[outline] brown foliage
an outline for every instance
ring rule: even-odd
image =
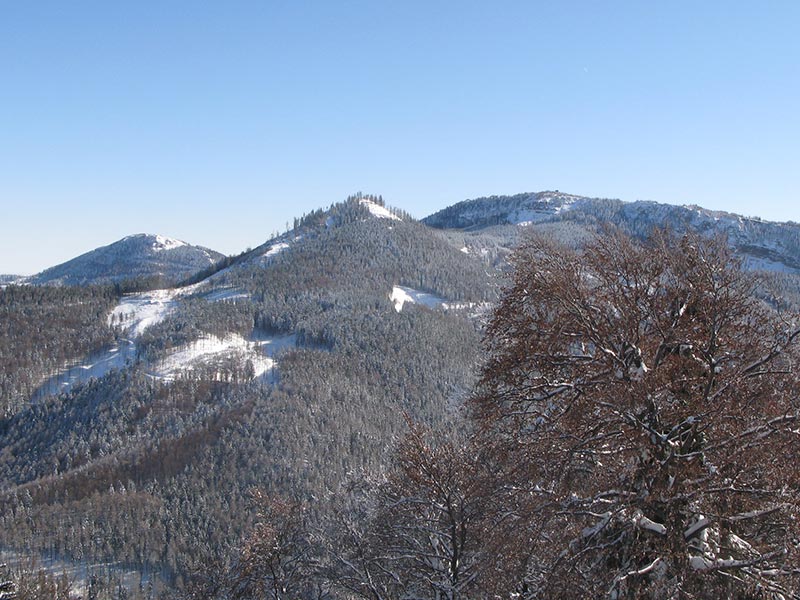
[[[800,590],[798,531],[800,476],[794,460],[800,455],[796,362],[797,324],[753,299],[754,281],[740,270],[725,240],[687,236],[679,240],[658,232],[647,245],[616,234],[600,238],[580,252],[535,238],[514,255],[514,279],[487,328],[489,358],[473,408],[487,446],[487,459],[494,467],[493,493],[502,500],[489,531],[495,566],[486,570],[515,576],[520,597],[566,597],[659,598],[798,597]]]
[[[332,551],[334,566],[330,576],[336,587],[362,598],[385,600],[402,597],[437,600],[452,600],[481,597],[478,576],[482,559],[483,492],[474,447],[454,436],[433,432],[408,420],[410,430],[399,445],[392,470],[384,481],[368,488],[371,496],[368,521],[362,527],[355,523],[345,523],[346,535],[339,535],[345,547]]]
[[[263,491],[257,489],[252,492],[252,501],[257,513],[257,522],[242,546],[239,556],[230,573],[229,597],[234,600],[258,599],[267,598],[278,600],[313,596],[309,590],[313,587],[308,580],[311,569],[311,547],[302,504],[270,496]]]

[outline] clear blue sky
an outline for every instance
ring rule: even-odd
[[[293,218],[359,191],[381,193],[388,202],[420,218],[452,203],[477,196],[553,189],[586,195],[695,204],[772,219],[800,221],[800,35],[800,2],[601,2],[275,1],[42,1],[0,2],[0,273],[31,273],[132,233],[156,232],[231,253],[259,244]]]

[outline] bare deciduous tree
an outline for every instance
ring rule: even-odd
[[[478,573],[481,560],[481,534],[482,504],[474,454],[465,445],[433,434],[426,429],[409,421],[410,430],[399,446],[394,467],[385,481],[370,490],[372,507],[368,509],[369,521],[365,524],[350,523],[346,528],[348,534],[339,539],[350,541],[345,553],[335,553],[336,584],[364,598],[379,600],[394,598],[453,600],[479,597]]]
[[[633,598],[798,598],[800,593],[800,468],[800,432],[796,343],[797,323],[753,299],[754,281],[740,270],[725,240],[686,236],[679,240],[658,232],[644,245],[618,234],[602,237],[579,252],[543,239],[534,239],[514,254],[514,281],[506,292],[488,328],[489,359],[473,406],[498,469],[493,487],[504,494],[504,510],[498,511],[490,531],[496,573],[516,573],[515,593],[522,598],[586,597]]]
[[[281,600],[285,599],[323,597],[311,591],[316,587],[312,575],[313,567],[311,539],[305,522],[304,508],[302,504],[269,496],[260,490],[253,490],[252,495],[257,514],[257,524],[244,542],[238,560],[231,569],[230,598],[234,600],[265,599]]]

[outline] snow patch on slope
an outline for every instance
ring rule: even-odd
[[[179,347],[160,362],[150,374],[155,377],[167,381],[174,381],[180,373],[190,372],[202,369],[216,374],[225,370],[226,365],[237,365],[244,367],[248,360],[252,363],[254,376],[260,376],[274,365],[274,361],[259,351],[257,345],[248,341],[238,334],[230,334],[222,338],[214,336],[204,336],[186,345]]]
[[[491,309],[492,304],[488,302],[463,302],[449,301],[436,295],[403,286],[394,286],[390,298],[394,305],[396,311],[401,312],[406,304],[419,304],[431,309],[441,309],[445,311],[461,311],[468,310],[473,311],[470,315],[471,318],[476,318],[481,316]]]
[[[155,239],[152,246],[152,249],[157,252],[169,250],[188,245],[187,243],[180,240],[159,235],[155,235]],[[208,256],[207,251],[206,254]]]
[[[163,289],[126,295],[121,300],[108,316],[107,320],[109,327],[121,327],[123,332],[134,338],[141,336],[148,328],[162,321],[172,312],[176,309],[180,298],[196,294],[203,294],[202,289],[204,282],[176,289]],[[247,293],[237,288],[231,287],[226,287],[209,290],[203,297],[209,302],[228,301],[248,297]]]
[[[135,358],[136,349],[134,343],[129,340],[121,340],[118,345],[106,350],[91,355],[81,362],[68,365],[42,382],[31,397],[31,402],[35,403],[47,396],[69,391],[76,385],[92,378],[102,378],[114,369],[122,369]]]
[[[304,236],[301,234],[291,237],[287,234],[271,242],[266,250],[259,250],[260,254],[255,258],[261,266],[263,266],[270,262],[275,257],[291,248],[296,243],[303,239]]]
[[[401,286],[394,286],[390,298],[394,305],[396,311],[400,313],[406,303],[413,304],[421,304],[429,308],[438,308],[446,303],[445,299],[434,295],[407,287]]]
[[[239,381],[248,381],[260,378],[271,382],[277,353],[296,346],[296,336],[269,336],[254,334],[249,340],[235,333],[221,337],[208,335],[176,349],[164,359],[145,368],[149,376],[167,382],[175,381],[183,374],[199,374],[199,377],[220,380],[228,379],[237,371]],[[50,395],[68,392],[78,384],[86,382],[93,378],[102,378],[114,369],[122,370],[137,360],[135,341],[123,339],[114,347],[92,355],[80,363],[69,365],[43,382],[31,396],[31,402],[36,403]]]
[[[33,403],[49,395],[70,391],[76,385],[92,378],[102,378],[114,369],[122,369],[137,360],[136,340],[150,327],[164,320],[177,306],[180,298],[197,295],[209,302],[230,301],[248,297],[247,293],[235,287],[226,287],[202,291],[205,282],[176,289],[165,289],[126,295],[107,317],[108,325],[130,337],[118,339],[116,345],[92,354],[78,362],[67,363],[42,381],[30,398]],[[272,363],[264,362],[278,350],[294,344],[293,336],[279,338],[254,335],[249,341],[242,338],[222,341],[222,347],[215,350],[213,344],[205,343],[201,340],[184,348],[185,354],[172,357],[172,370],[178,369],[183,362],[191,363],[194,358],[206,356],[212,361],[226,352],[230,355],[239,349],[243,366],[248,359],[252,360],[256,378],[272,367]],[[172,381],[172,372],[167,364],[167,372],[160,377]],[[196,368],[199,364],[193,364],[189,370]]]
[[[113,309],[108,318],[108,326],[122,326],[124,331],[134,337],[139,337],[147,328],[164,320],[169,313],[176,307],[176,300],[179,290],[169,289],[163,289],[124,296],[118,305]]]
[[[178,348],[157,364],[149,373],[153,377],[167,381],[174,381],[183,373],[198,371],[217,379],[230,372],[232,367],[240,369],[242,376],[248,379],[259,378],[272,371],[276,362],[274,357],[278,351],[295,345],[295,336],[269,337],[255,337],[249,340],[237,334],[229,334],[223,337],[206,336]]]
[[[262,256],[268,258],[276,255],[290,247],[289,243],[285,242],[280,242],[272,245]]]
[[[373,216],[380,218],[384,218],[394,220],[401,220],[400,217],[393,214],[386,208],[374,202],[365,199],[361,199],[360,203],[368,209]]]
[[[108,317],[108,326],[122,326],[124,331],[135,338],[141,336],[147,328],[164,320],[169,313],[176,308],[176,298],[181,290],[169,289],[163,289],[134,294],[124,296],[120,302],[113,310]]]

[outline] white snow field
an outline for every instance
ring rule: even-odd
[[[35,403],[47,396],[69,391],[76,384],[87,381],[91,378],[101,378],[113,369],[121,369],[130,361],[135,358],[136,350],[134,342],[127,340],[121,340],[117,345],[107,350],[91,355],[80,363],[65,366],[60,371],[46,379],[36,390],[31,397],[31,401]]]
[[[483,316],[487,311],[491,309],[492,304],[488,302],[461,302],[449,301],[436,295],[403,286],[394,286],[391,293],[390,298],[394,305],[396,311],[401,312],[406,304],[419,304],[431,309],[441,309],[445,311],[450,311],[471,310],[470,317],[475,318]]]
[[[290,237],[288,233],[274,240],[264,252],[259,255],[256,259],[262,266],[272,261],[275,257],[289,249],[298,242],[303,239],[304,235],[297,235]]]
[[[376,203],[365,199],[359,200],[362,205],[366,206],[372,215],[380,218],[384,218],[394,220],[401,220],[400,217],[393,214],[386,208]]]
[[[173,289],[164,289],[126,295],[108,316],[108,325],[114,327],[121,327],[123,332],[134,338],[141,336],[146,329],[164,320],[177,306],[178,299],[192,295],[198,295],[210,302],[227,301],[249,297],[246,293],[236,288],[226,287],[212,289],[207,292],[202,291],[203,283]]]
[[[280,242],[272,245],[263,255],[263,257],[268,258],[273,256],[289,248],[290,244],[287,242]]]
[[[186,242],[172,238],[166,237],[167,236],[156,235],[155,240],[152,247],[154,251],[159,252],[165,250],[169,250],[188,245]]]
[[[406,303],[413,304],[421,304],[429,308],[436,308],[445,305],[446,301],[442,298],[429,293],[419,291],[412,288],[401,286],[394,286],[390,297],[397,312],[401,312]]]
[[[203,292],[202,283],[175,289],[165,289],[126,295],[107,317],[109,326],[119,329],[123,335],[115,346],[91,355],[79,362],[67,364],[42,382],[30,398],[34,403],[49,395],[68,391],[77,384],[105,376],[113,369],[121,369],[137,359],[137,339],[150,327],[162,321],[177,308],[180,298],[196,295],[210,302],[231,301],[249,297],[243,290],[231,287],[216,288]],[[162,361],[153,365],[146,365],[145,370],[152,377],[166,381],[179,379],[182,372],[200,372],[213,378],[221,378],[236,365],[241,377],[271,381],[277,352],[295,346],[296,336],[267,336],[254,332],[249,339],[236,334],[231,334],[223,337],[205,336],[189,344],[175,349]],[[246,367],[249,360],[253,370]]]
[[[223,337],[206,336],[178,348],[148,371],[149,375],[165,381],[173,381],[183,374],[201,371],[212,379],[220,379],[229,373],[232,365],[236,365],[247,378],[261,378],[265,375],[271,375],[275,362],[275,355],[282,349],[294,347],[296,336],[268,337],[255,336],[249,340],[237,334],[230,334]],[[252,371],[247,373],[244,366],[249,363],[252,367]]]
[[[108,316],[108,324],[113,327],[121,326],[125,332],[134,337],[140,337],[147,328],[162,321],[176,306],[176,298],[180,293],[180,289],[165,289],[126,295]]]

